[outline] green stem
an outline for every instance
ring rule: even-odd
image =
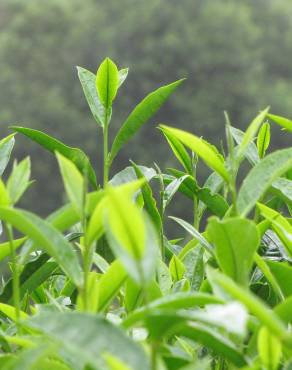
[[[86,243],[86,239],[85,237],[87,228],[86,205],[86,199],[88,184],[88,180],[87,173],[85,173],[84,176],[83,188],[82,207],[81,224],[82,222],[83,238],[82,237],[83,245],[83,262],[84,280],[83,293],[82,291],[83,301],[83,306],[85,311],[89,310],[88,309],[88,280],[89,274],[91,267],[90,251],[90,247]]]
[[[10,224],[5,223],[5,228],[7,235],[10,247],[10,251],[12,268],[12,273],[13,295],[13,299],[15,310],[16,322],[17,326],[19,324],[20,316],[20,299],[19,278],[19,273],[18,269],[17,258],[14,245],[13,232],[13,230]]]
[[[104,124],[103,131],[103,186],[106,187],[108,183],[109,172],[110,162],[109,164],[108,151],[108,133],[109,119],[109,115],[107,109],[106,111]]]
[[[151,370],[157,370],[157,352],[156,343],[152,343],[151,346]]]

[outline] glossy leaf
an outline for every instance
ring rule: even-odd
[[[216,148],[207,142],[200,138],[188,132],[173,128],[163,125],[159,125],[164,132],[169,133],[182,142],[186,146],[188,147],[200,157],[206,164],[220,175],[227,183],[229,179],[229,175],[224,165],[224,160],[222,156],[221,156]]]
[[[249,144],[252,142],[256,135],[266,116],[269,110],[269,106],[263,111],[258,114],[258,115],[251,123],[244,134],[242,141],[237,152],[238,159],[239,157],[240,159],[244,155]]]
[[[246,147],[244,155],[252,165],[254,165],[259,162],[260,159],[258,153],[257,147],[252,140]],[[230,128],[232,136],[237,144],[240,145],[242,142],[244,136],[244,132],[237,128],[230,126]]]
[[[68,146],[64,144],[60,141],[40,131],[32,129],[16,126],[10,126],[13,130],[24,135],[40,145],[47,150],[53,153],[57,152],[73,162],[78,169],[83,174],[87,175],[89,180],[94,187],[97,188],[96,176],[92,166],[88,158],[84,152],[78,148],[73,148]]]
[[[273,230],[274,230],[282,242],[283,244],[290,256],[292,256],[292,226],[287,220],[287,219],[278,212],[262,204],[258,203],[257,205],[259,209],[261,214],[268,220],[271,222]]]
[[[84,94],[92,114],[96,122],[104,128],[105,114],[105,109],[100,100],[97,93],[96,86],[96,75],[82,67],[77,67],[79,80],[80,80]]]
[[[28,157],[17,164],[15,161],[12,172],[8,179],[7,184],[7,189],[11,203],[14,204],[19,200],[30,184],[29,180],[30,176],[31,167],[30,158]]]
[[[1,207],[0,210],[0,219],[5,221],[11,224],[21,232],[25,234],[40,246],[46,250],[58,263],[64,271],[72,280],[77,286],[81,286],[83,278],[79,262],[75,253],[70,243],[64,238],[62,234],[48,223],[37,216],[24,210]]]
[[[238,210],[243,216],[248,214],[252,209],[256,203],[265,193],[277,178],[287,171],[292,167],[292,148],[288,148],[272,152],[274,153],[268,155],[259,163],[254,167],[253,167],[244,180],[238,194],[237,203]]]
[[[69,160],[57,152],[56,154],[60,169],[64,185],[68,198],[71,202],[78,212],[80,216],[82,215],[83,205],[84,181],[84,180],[74,163]]]
[[[188,173],[192,175],[193,169],[192,162],[190,157],[183,145],[180,141],[176,139],[176,137],[162,128],[161,129],[167,141],[176,157],[183,166]]]
[[[14,138],[15,134],[11,134],[0,141],[0,175],[1,177],[9,161],[12,150],[14,146],[15,140]]]
[[[262,327],[259,332],[258,337],[258,350],[261,361],[265,369],[272,370],[277,370],[279,366],[282,353],[281,348],[281,342],[273,335],[269,331],[266,327]]]
[[[180,261],[180,259],[174,255],[173,256],[170,262],[169,267],[172,278],[174,282],[181,280],[183,277],[186,269],[182,261]]]
[[[271,332],[278,336],[280,338],[290,340],[289,335],[282,321],[278,317],[266,304],[253,294],[246,289],[236,284],[232,279],[227,276],[222,274],[217,271],[209,269],[208,272],[208,276],[211,278],[212,282],[217,284],[233,298],[241,302],[248,310],[250,312],[256,316],[261,323],[269,328]]]
[[[183,81],[184,80],[179,80],[168,85],[163,86],[146,96],[134,109],[130,114],[118,132],[115,138],[111,148],[110,159],[111,163],[120,150],[139,129],[139,128],[155,114],[162,105]]]
[[[106,58],[101,64],[98,69],[96,76],[96,86],[99,98],[105,108],[107,109],[111,107],[112,103],[116,96],[118,88],[119,82],[119,76],[117,67],[114,62],[110,58]]]
[[[271,119],[274,122],[285,129],[286,130],[292,132],[292,121],[284,117],[272,114],[268,113],[270,114],[267,114],[267,118]]]
[[[259,245],[260,240],[256,225],[253,222],[246,219],[236,218],[228,219],[221,221],[214,217],[209,219],[208,223],[207,232],[209,239],[215,246],[215,256],[222,271],[240,284],[247,285],[250,271],[253,263],[254,255]]]
[[[88,314],[74,312],[60,313],[50,313],[48,312],[41,315],[36,316],[26,321],[26,325],[43,333],[55,340],[65,349],[69,351],[71,358],[78,360],[77,363],[90,364],[95,369],[105,368],[104,358],[104,354],[108,353],[113,355],[134,369],[146,370],[150,370],[149,362],[140,346],[132,341],[119,329],[111,324],[102,317]]]
[[[98,283],[98,290],[97,311],[104,311],[116,296],[128,277],[128,275],[125,269],[119,260],[115,260],[110,266],[107,271],[103,274]]]
[[[257,139],[257,146],[260,159],[261,158],[263,158],[268,147],[269,147],[270,139],[270,127],[269,123],[265,122],[262,126],[259,132]]]

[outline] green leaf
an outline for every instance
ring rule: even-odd
[[[192,174],[193,170],[192,162],[190,157],[183,145],[179,140],[177,140],[175,136],[168,132],[160,128],[164,135],[167,141],[176,157],[183,166],[187,172],[187,173]]]
[[[268,147],[269,147],[270,139],[270,126],[268,122],[265,122],[262,126],[259,132],[257,139],[257,146],[260,159],[261,158],[263,158]]]
[[[187,309],[210,304],[219,304],[224,302],[216,296],[205,293],[195,292],[179,292],[167,295],[154,301],[143,307],[138,309],[132,313],[125,319],[123,323],[123,327],[128,328],[134,325],[139,321],[143,320],[144,317],[150,312],[155,309],[159,310],[162,309],[171,309],[175,310],[180,309]]]
[[[5,243],[0,243],[0,261],[2,260],[10,254],[11,252],[10,242],[3,242]],[[25,242],[26,238],[18,238],[20,239],[13,240],[13,245],[14,249],[16,249],[18,248]]]
[[[245,150],[245,156],[252,165],[254,165],[259,162],[260,159],[258,153],[257,147],[252,140],[247,146]],[[234,139],[239,146],[241,144],[245,133],[239,129],[234,127],[230,126],[231,133]]]
[[[96,176],[88,158],[85,153],[78,148],[73,148],[68,146],[64,144],[58,140],[40,131],[32,129],[16,126],[10,126],[13,130],[20,133],[29,138],[33,141],[37,143],[47,150],[53,153],[57,152],[73,162],[82,174],[86,175],[94,188],[97,188]]]
[[[185,271],[186,270],[184,265],[177,256],[173,255],[170,262],[169,267],[172,278],[174,282],[181,280],[183,278]]]
[[[1,303],[0,304],[0,312],[1,312],[6,316],[11,319],[11,320],[16,321],[16,317],[15,308],[12,306],[7,304]],[[26,313],[21,311],[20,314],[20,318],[23,319],[27,318],[28,316]]]
[[[258,350],[260,359],[262,364],[265,369],[270,370],[276,370],[278,369],[282,354],[281,343],[275,336],[270,333],[267,327],[262,327],[258,334]]]
[[[174,217],[170,216],[171,220],[172,219],[185,229],[191,235],[197,240],[198,240],[205,249],[212,255],[214,255],[214,249],[213,247],[202,234],[197,231],[192,225],[185,221],[179,218]]]
[[[209,239],[215,246],[215,256],[222,271],[233,279],[238,283],[243,285],[247,285],[250,271],[253,263],[254,255],[259,245],[260,240],[257,228],[254,222],[246,219],[238,218],[232,218],[221,221],[214,217],[213,217],[208,220],[207,232]]]
[[[119,82],[119,75],[117,67],[115,63],[110,59],[106,58],[101,64],[98,69],[96,76],[96,86],[99,98],[105,108],[107,109],[111,107],[112,103],[116,96],[118,88]]]
[[[59,343],[60,346],[69,351],[72,360],[84,366],[89,363],[95,369],[104,369],[105,365],[103,356],[108,353],[113,355],[120,360],[134,369],[146,370],[150,370],[150,365],[148,360],[140,346],[131,340],[118,328],[111,324],[101,316],[74,312],[59,313],[53,312],[48,312],[33,317],[29,320],[25,322],[26,325],[43,333]]]
[[[115,254],[125,265],[129,273],[136,282],[143,284],[147,281],[151,280],[156,267],[156,257],[159,249],[156,231],[150,221],[134,203],[126,193],[120,189],[108,188],[107,192],[108,200],[108,205],[105,217],[105,228],[108,241],[110,246]]]
[[[11,202],[9,195],[9,194],[4,183],[0,177],[0,206],[5,206],[3,207],[10,206]],[[1,233],[2,231],[2,227],[0,224],[1,228]]]
[[[283,292],[286,297],[292,295],[292,267],[288,264],[284,262],[278,262],[267,260],[266,261],[266,262],[280,287],[282,292]]]
[[[135,169],[131,166],[125,168],[119,172],[114,176],[112,178],[109,182],[111,186],[116,186],[127,183],[133,181],[137,179],[137,177]],[[137,166],[142,173],[148,182],[153,178],[156,176],[156,171],[152,168],[147,167],[143,166]]]
[[[198,190],[197,195],[201,202],[205,204],[210,211],[214,214],[220,217],[223,217],[226,213],[229,207],[229,206],[224,197],[217,193],[212,193],[212,192],[209,188],[205,187]],[[201,211],[205,208],[201,207],[198,209]]]
[[[287,203],[291,204],[292,206],[292,180],[291,180],[284,178],[281,177],[274,181],[272,185],[272,191],[276,194]]]
[[[168,184],[163,193],[163,210],[164,212],[167,206],[168,206],[176,192],[177,192],[182,183],[189,177],[189,175],[185,175],[183,176],[175,179],[170,183]]]
[[[82,176],[73,162],[68,159],[57,152],[56,151],[56,156],[58,161],[64,185],[68,198],[81,216],[83,211],[83,202],[84,184],[84,180]]]
[[[186,146],[190,148],[194,152],[211,168],[219,174],[225,181],[229,182],[229,175],[225,167],[223,158],[215,147],[210,144],[204,140],[190,133],[174,128],[169,127],[164,125],[159,125],[163,131],[172,135]]]
[[[96,122],[102,127],[104,127],[105,117],[105,109],[100,100],[97,93],[96,86],[96,75],[93,73],[81,67],[77,67],[78,72],[78,76],[82,86],[85,97],[90,108],[92,114]]]
[[[238,193],[237,204],[238,210],[243,217],[250,212],[257,202],[265,193],[277,178],[287,171],[292,167],[292,148],[289,148],[276,151],[262,159],[260,163],[253,167],[246,177]]]
[[[240,301],[249,311],[251,313],[256,316],[259,321],[264,325],[268,327],[275,335],[282,339],[286,339],[290,341],[291,339],[283,323],[273,311],[262,301],[255,295],[246,289],[236,284],[232,279],[216,270],[209,268],[208,271],[208,276],[212,284],[214,283],[221,287],[229,295],[236,300]]]
[[[138,166],[133,162],[132,163],[135,172],[138,179],[145,179],[144,185],[141,188],[141,190],[144,202],[144,207],[146,211],[156,227],[158,231],[160,231],[162,226],[162,222],[159,211],[158,212],[156,201],[153,196],[151,187],[150,187],[149,183],[145,177],[140,167]]]
[[[1,177],[9,161],[12,150],[14,146],[15,140],[14,138],[15,134],[11,134],[0,141],[0,175]]]
[[[262,204],[258,203],[257,206],[259,208],[260,212],[265,218],[271,222],[273,230],[274,230],[282,242],[283,244],[290,256],[292,256],[292,227],[286,218],[276,211]]]
[[[30,158],[28,157],[17,164],[15,161],[12,172],[8,179],[7,184],[7,188],[11,202],[14,205],[21,197],[30,184],[29,178],[30,178],[31,167]]]
[[[110,158],[110,164],[116,156],[120,150],[139,129],[139,128],[155,114],[162,105],[183,81],[183,79],[161,87],[148,95],[138,104],[130,114],[118,132],[115,138],[111,149]]]
[[[199,244],[197,242],[195,246],[186,252],[181,256],[180,257],[182,260],[186,269],[185,276],[190,282],[191,290],[198,291],[204,279],[204,263],[203,259],[204,251],[203,247]]]
[[[61,233],[47,222],[41,219],[37,216],[24,210],[1,207],[0,210],[0,219],[11,224],[21,232],[26,235],[43,248],[56,260],[59,265],[73,282],[79,287],[82,285],[83,279],[81,268],[76,255],[70,243],[65,239]]]
[[[98,292],[97,311],[104,311],[116,296],[128,277],[128,275],[125,269],[119,260],[115,260],[110,266],[107,271],[103,274],[98,283]]]
[[[260,112],[258,116],[253,120],[244,134],[241,144],[240,144],[237,152],[237,156],[239,159],[244,156],[247,148],[249,144],[253,141],[255,136],[263,122],[269,110],[268,106],[264,111]]]
[[[118,88],[120,88],[126,79],[128,75],[129,69],[130,68],[124,68],[118,71],[118,78],[119,80],[118,84]]]
[[[272,114],[267,114],[267,118],[271,119],[274,122],[282,127],[286,130],[292,132],[292,121],[288,119],[281,116],[276,115]]]
[[[107,355],[104,356],[109,370],[133,370],[127,366],[124,362],[122,362],[115,357],[107,354]]]

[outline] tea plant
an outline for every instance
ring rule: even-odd
[[[0,176],[5,171],[13,148],[16,133],[23,135],[55,154],[69,202],[44,219],[18,207],[17,203],[31,183],[29,157],[15,163],[7,181],[0,180],[0,215],[5,241],[0,244],[0,259],[9,266],[10,276],[3,277],[0,299],[0,369],[121,370],[268,369],[291,369],[292,347],[292,147],[269,152],[270,122],[278,125],[288,133],[292,131],[292,121],[270,113],[268,108],[260,112],[244,132],[232,126],[226,113],[226,146],[222,151],[194,134],[162,124],[158,127],[181,167],[163,171],[155,164],[151,169],[130,161],[128,167],[113,176],[110,168],[122,148],[157,111],[183,81],[179,80],[153,91],[137,105],[122,125],[111,144],[108,140],[113,104],[128,73],[127,69],[119,69],[108,57],[99,67],[96,75],[78,66],[78,75],[91,112],[103,137],[103,185],[97,183],[95,171],[85,153],[77,148],[72,148],[43,132],[18,126],[11,127],[14,133],[0,141]],[[181,232],[175,240],[168,240],[164,227],[169,204],[176,201],[178,191],[187,198],[193,213],[193,223],[171,215],[171,220],[181,226]],[[197,179],[198,166],[203,162],[210,168],[210,174],[202,185]],[[244,162],[248,163],[249,169],[243,181],[239,181],[238,175]],[[152,189],[156,182],[159,187],[159,195]]]

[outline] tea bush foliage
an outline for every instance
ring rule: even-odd
[[[63,181],[68,202],[44,219],[16,205],[32,182],[30,157],[14,163],[10,173],[0,180],[0,216],[4,241],[0,244],[0,260],[8,265],[9,273],[3,276],[0,297],[0,368],[9,370],[44,369],[68,370],[138,370],[253,369],[290,369],[292,354],[292,147],[269,152],[271,124],[291,135],[292,121],[271,113],[269,107],[260,111],[244,132],[233,126],[225,113],[225,143],[220,150],[196,134],[163,124],[158,125],[165,148],[177,158],[178,168],[161,169],[150,142],[145,151],[154,163],[152,168],[130,161],[128,167],[113,175],[111,165],[137,132],[160,108],[183,82],[179,80],[158,88],[146,96],[131,112],[110,143],[109,133],[114,104],[128,75],[128,69],[119,69],[113,61],[106,57],[95,74],[78,66],[78,76],[90,110],[103,137],[103,170],[103,184],[98,184],[96,173],[87,155],[78,148],[72,148],[43,132],[24,127],[11,126],[12,134],[0,140],[0,175],[6,170],[17,136],[23,135],[54,155]],[[186,197],[193,214],[193,222],[169,214],[169,205],[177,201],[179,192]],[[180,226],[181,233],[173,240],[168,239],[164,227],[167,217]],[[197,174],[203,162],[209,169],[209,175],[203,183],[198,181]],[[243,167],[249,169],[244,179],[239,174]]]

